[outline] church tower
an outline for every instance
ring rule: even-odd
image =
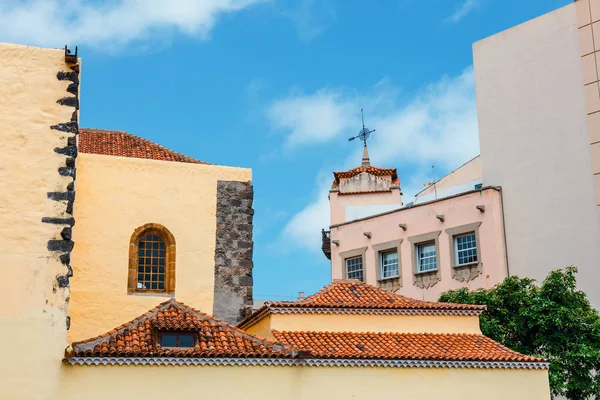
[[[359,139],[363,141],[363,152],[361,165],[348,171],[334,172],[334,180],[329,194],[330,206],[330,226],[388,211],[402,206],[402,194],[396,168],[379,168],[371,165],[367,144],[367,139],[375,130],[371,131],[364,127],[364,118],[363,127],[358,136],[349,139]]]

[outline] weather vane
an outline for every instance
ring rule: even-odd
[[[367,139],[368,139],[371,133],[375,132],[375,128],[374,130],[370,130],[366,128],[365,129],[364,120],[364,115],[363,110],[361,107],[362,127],[362,128],[357,136],[349,138],[349,141],[352,141],[358,138],[364,142],[364,146],[366,146]]]

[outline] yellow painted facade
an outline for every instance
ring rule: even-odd
[[[481,369],[439,368],[325,367],[225,367],[188,366],[64,366],[60,400],[94,400],[143,398],[148,399],[195,398],[277,400],[359,399],[369,400],[394,396],[405,399],[418,400],[481,400],[546,400],[550,398],[546,370]]]
[[[66,146],[66,134],[49,128],[53,125],[70,120],[74,108],[57,105],[57,100],[67,96],[68,81],[59,81],[56,76],[59,71],[69,71],[64,59],[64,51],[0,43],[0,181],[2,185],[0,192],[0,249],[4,286],[0,303],[0,340],[4,348],[0,363],[2,381],[1,399],[39,399],[54,398],[59,388],[62,367],[60,361],[67,343],[66,324],[69,290],[56,286],[56,276],[66,272],[65,267],[47,248],[48,239],[60,239],[61,225],[41,223],[44,216],[60,216],[65,209],[65,203],[48,200],[47,192],[62,191],[72,179],[58,175],[58,168],[65,165],[65,157],[54,152],[53,148]]]
[[[87,339],[110,330],[137,317],[151,308],[171,297],[210,314],[213,310],[215,249],[217,180],[249,182],[252,178],[250,169],[211,165],[174,162],[90,154],[80,154],[77,160],[77,200],[75,210],[74,247],[72,257],[74,272],[70,313],[72,324],[69,334],[69,342]],[[176,279],[174,295],[128,294],[127,287],[129,243],[135,229],[148,223],[162,224],[174,235],[176,243]]]
[[[341,314],[271,314],[262,319],[251,326],[244,329],[249,333],[272,340],[274,340],[271,330],[284,331],[311,331],[334,332],[366,332],[423,333],[458,333],[481,334],[478,316],[454,316],[440,315],[436,316],[424,315],[381,315]]]
[[[58,174],[57,169],[65,166],[65,157],[53,151],[64,146],[69,135],[49,127],[70,120],[74,108],[57,105],[57,100],[69,95],[65,92],[70,82],[57,80],[57,72],[68,70],[63,51],[0,44],[0,170],[0,180],[8,189],[0,192],[0,243],[6,286],[0,308],[0,339],[5,346],[0,363],[2,388],[0,398],[9,400],[128,399],[142,396],[146,399],[190,398],[243,399],[372,399],[397,394],[409,399],[550,399],[547,369],[427,368],[236,366],[72,366],[61,362],[68,342],[85,339],[111,330],[166,300],[165,296],[127,294],[128,253],[131,233],[146,223],[163,224],[174,236],[177,244],[175,298],[209,314],[213,308],[217,181],[251,181],[249,169],[83,154],[77,158],[74,247],[70,260],[75,272],[68,288],[58,288],[56,276],[65,274],[65,267],[48,247],[48,240],[60,239],[63,225],[41,223],[43,217],[70,217],[65,214],[66,201],[49,200],[48,192],[63,192],[71,179]],[[270,330],[352,330],[398,332],[458,332],[479,333],[476,317],[357,315],[295,315],[278,315],[252,328],[262,336],[270,336]],[[71,316],[71,329],[67,331],[66,317]]]

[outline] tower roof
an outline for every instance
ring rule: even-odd
[[[334,184],[339,184],[341,178],[351,178],[364,172],[376,176],[391,176],[393,184],[398,182],[397,168],[380,168],[368,165],[367,167],[362,166],[351,169],[347,171],[338,172],[334,172]]]

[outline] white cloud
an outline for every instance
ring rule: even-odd
[[[308,42],[323,34],[330,24],[336,20],[336,14],[332,5],[326,0],[293,0],[291,9],[283,9],[282,14],[291,19],[296,29],[300,40]]]
[[[481,0],[464,0],[460,5],[448,19],[451,23],[457,23],[467,16],[481,5]]]
[[[177,31],[184,34],[205,39],[220,15],[237,11],[263,0],[107,0],[101,3],[82,0],[5,0],[0,3],[0,41],[51,47],[60,47],[64,44],[116,47],[147,38],[158,31]]]
[[[479,153],[479,148],[473,74],[471,67],[458,76],[442,78],[437,82],[422,89],[407,103],[399,104],[396,97],[398,90],[389,86],[389,82],[379,83],[372,95],[365,97],[344,97],[341,90],[316,93],[283,100],[286,107],[276,114],[281,118],[285,115],[285,125],[272,120],[277,127],[287,129],[288,140],[296,144],[300,139],[304,145],[317,144],[332,140],[344,135],[351,136],[356,130],[357,122],[347,117],[354,114],[359,104],[369,104],[369,127],[377,129],[369,141],[369,149],[372,165],[399,168],[405,203],[412,201],[413,197],[422,187],[422,183],[430,180],[431,164],[440,170],[456,167]],[[314,251],[320,251],[319,230],[329,225],[329,203],[327,197],[332,178],[333,168],[326,173],[321,172],[316,182],[315,197],[301,210],[290,218],[283,231],[288,244]],[[331,166],[337,164],[349,169],[359,164],[362,149],[358,146],[345,160],[331,160]],[[318,110],[324,103],[328,121],[318,133],[309,131],[321,123],[320,117],[306,111],[314,108]],[[402,170],[418,171],[412,176],[402,176]],[[327,96],[322,93],[338,93],[334,96]],[[342,109],[351,111],[338,112]],[[304,138],[311,135],[310,140]]]
[[[289,97],[273,103],[267,110],[267,115],[274,128],[288,133],[286,144],[289,147],[326,142],[342,133],[354,123],[348,116],[356,114],[356,107],[353,100],[344,99],[341,91],[322,89],[311,95],[298,95]]]
[[[321,243],[320,230],[329,226],[329,207],[328,192],[331,186],[331,178],[329,174],[322,174],[317,181],[317,187],[314,197],[310,203],[300,211],[292,216],[285,226],[279,241],[288,248],[293,247],[304,248],[315,252],[320,251]]]

